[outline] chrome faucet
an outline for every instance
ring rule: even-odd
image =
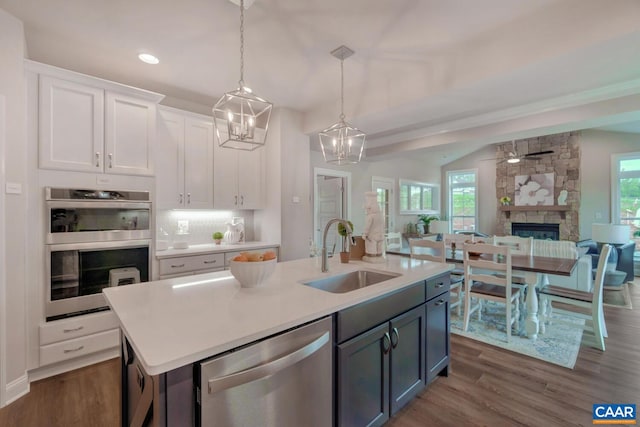
[[[321,272],[328,272],[328,260],[326,244],[326,239],[330,226],[334,223],[341,223],[346,227],[347,234],[350,238],[351,245],[355,245],[355,240],[352,235],[353,231],[347,220],[338,218],[333,218],[328,221],[325,227],[323,235],[322,244],[322,263]]]

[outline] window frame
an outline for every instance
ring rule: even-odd
[[[380,189],[387,191],[388,195],[387,205],[388,213],[384,217],[385,233],[391,232],[395,232],[395,179],[377,176],[372,176],[372,191],[378,193],[379,188]],[[383,206],[380,206],[381,212],[385,214],[385,210]]]
[[[440,204],[440,185],[435,183],[430,183],[404,179],[399,179],[398,192],[398,201],[399,211],[401,215],[428,214],[439,215],[441,211]],[[421,191],[420,204],[420,208],[413,208],[409,205],[409,209],[402,209],[402,204],[401,195],[403,186],[409,186],[418,187],[422,190],[427,189],[431,190],[431,209],[424,209],[424,202],[423,191]]]
[[[474,231],[477,231],[478,221],[478,214],[480,202],[480,197],[478,189],[478,171],[477,167],[472,169],[450,170],[446,172],[447,198],[447,212],[449,220],[451,232],[454,233],[458,231],[472,231],[470,230],[458,230],[454,228],[454,218],[474,218]],[[456,175],[463,175],[466,174],[473,174],[474,176],[473,186],[475,194],[474,216],[468,216],[453,215],[453,189],[463,187],[471,187],[471,185],[460,184],[452,185],[451,182],[452,177]]]
[[[617,224],[621,224],[623,219],[621,209],[620,178],[640,178],[640,171],[631,171],[621,176],[620,167],[620,163],[625,160],[640,160],[640,150],[639,152],[635,152],[616,154],[612,154],[611,159],[611,222]],[[627,221],[640,220],[640,218],[630,217],[624,219]]]

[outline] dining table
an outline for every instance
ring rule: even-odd
[[[548,275],[571,276],[577,264],[577,259],[569,258],[562,258],[528,255],[521,255],[511,254],[512,267],[512,271],[516,271],[524,278],[524,282],[528,285],[528,290],[526,298],[526,302],[527,314],[525,320],[525,329],[528,338],[536,340],[540,329],[539,319],[547,308],[539,306],[536,289],[548,284]],[[460,249],[456,250],[447,249],[446,258],[446,263],[463,264],[463,250]],[[388,250],[386,254],[405,256],[410,256],[409,248],[403,248],[394,250]]]

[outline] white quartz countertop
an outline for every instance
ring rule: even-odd
[[[321,274],[320,257],[278,263],[268,282],[258,288],[242,288],[229,271],[218,272],[103,289],[109,305],[119,320],[121,327],[148,374],[157,375],[249,343],[401,288],[416,282],[451,270],[453,266],[390,255],[384,263],[374,264],[358,261],[341,264],[338,257],[329,259],[329,271]],[[339,295],[300,284],[304,281],[325,277],[358,269],[380,270],[401,273],[400,277]]]
[[[155,255],[157,259],[185,256],[208,253],[225,252],[233,251],[256,250],[272,247],[279,247],[278,243],[258,241],[253,241],[235,244],[228,244],[224,243],[217,245],[214,243],[192,245],[185,249],[178,249],[170,248],[166,250],[156,251]]]

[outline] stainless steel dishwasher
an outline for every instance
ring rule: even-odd
[[[197,391],[199,407],[196,412],[197,424],[202,426],[229,427],[300,427],[327,427],[333,425],[332,319],[328,317],[236,350],[204,361],[198,365],[199,373],[195,376],[199,382]]]

